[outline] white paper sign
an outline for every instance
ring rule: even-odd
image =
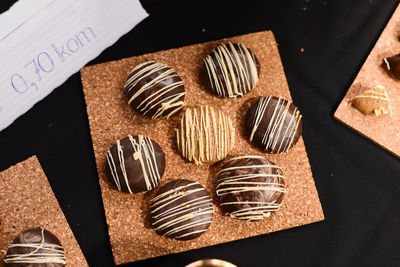
[[[123,35],[129,31],[141,21],[148,16],[138,0],[20,0],[8,11],[0,15],[0,59],[1,63],[0,72],[0,130],[4,129],[33,106],[80,69],[88,62],[96,57],[105,49],[113,44]]]

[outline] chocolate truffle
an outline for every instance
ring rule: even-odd
[[[233,148],[235,140],[234,141],[235,131],[231,119],[223,111],[207,106],[201,106],[194,108],[187,108],[182,118],[178,129],[175,129],[177,138],[177,145],[182,156],[197,165],[202,164],[211,164],[225,158]]]
[[[246,122],[246,128],[250,141],[268,153],[280,153],[287,152],[298,140],[302,131],[302,125],[301,120],[302,116],[296,106],[289,101],[272,96],[262,97],[254,104],[250,108],[247,113]]]
[[[148,61],[138,65],[130,73],[124,87],[125,89],[125,94],[128,99],[128,103],[140,113],[153,119],[165,116],[168,118],[182,108],[184,104],[185,91],[182,79],[180,77],[175,70],[171,68],[167,65],[162,63],[152,61]]]
[[[216,189],[217,196],[219,197],[220,204],[226,215],[228,215],[233,218],[250,221],[261,220],[271,215],[271,213],[279,209],[286,191],[284,177],[281,168],[261,156],[257,156],[247,155],[229,159],[223,167],[218,173],[218,183]]]
[[[233,44],[229,42],[228,44],[222,44],[216,48],[204,59],[203,72],[205,72],[205,79],[211,92],[221,97],[232,98],[245,95],[255,87],[259,80],[260,65],[255,55],[251,50],[241,43],[235,43]]]
[[[214,211],[211,199],[207,191],[202,185],[197,182],[181,179],[172,181],[161,187],[156,196],[151,201],[151,212],[152,226],[158,234],[171,238],[181,240],[188,240],[193,239],[199,236],[207,230],[211,224]]]
[[[373,88],[367,90],[356,96],[351,100],[351,104],[364,114],[367,115],[374,115],[378,116],[382,114],[391,114],[390,104],[390,100],[387,93],[385,87],[378,85]]]
[[[383,59],[384,64],[383,65],[386,70],[390,75],[396,79],[400,80],[400,54],[390,57],[386,58]]]
[[[65,252],[58,238],[50,232],[40,227],[22,232],[19,234],[9,246],[4,260],[5,266],[26,267],[60,267],[66,265],[66,259]]]
[[[129,135],[126,138],[119,140],[108,150],[106,160],[106,171],[110,180],[120,192],[133,193],[145,192],[151,190],[157,186],[164,173],[165,167],[165,154],[159,145],[148,137],[142,135],[134,136]]]

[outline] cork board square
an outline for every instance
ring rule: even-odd
[[[176,149],[174,128],[178,125],[183,111],[168,119],[151,120],[138,114],[127,104],[122,92],[123,86],[130,71],[136,65],[149,59],[165,63],[174,68],[184,81],[187,94],[185,100],[187,106],[208,105],[221,108],[230,116],[236,129],[235,138],[235,147],[231,155],[254,154],[263,155],[263,153],[249,144],[242,134],[243,117],[250,103],[259,96],[272,95],[291,98],[276,43],[272,32],[266,31],[168,50],[134,57],[87,67],[81,70],[81,74],[86,103],[105,211],[114,260],[117,265],[158,256],[190,250],[281,230],[323,220],[323,214],[302,138],[290,152],[282,155],[264,155],[270,160],[283,167],[288,188],[286,198],[280,210],[269,219],[257,222],[248,222],[236,220],[223,215],[218,207],[214,191],[215,175],[219,165],[211,166],[197,166],[183,159]],[[205,186],[213,197],[215,210],[213,222],[207,232],[196,239],[189,241],[176,241],[157,235],[147,222],[148,206],[150,199],[158,189],[144,194],[131,195],[118,192],[109,184],[105,174],[106,152],[118,139],[123,138],[129,134],[144,134],[159,143],[166,155],[166,170],[160,184],[180,178],[198,181]],[[222,42],[242,42],[257,55],[261,65],[260,81],[256,88],[244,97],[235,99],[222,99],[208,93],[200,80],[199,73],[203,58]]]
[[[4,266],[4,259],[8,246],[20,232],[37,227],[42,227],[48,230],[57,236],[63,246],[66,253],[66,266],[75,267],[83,267],[88,265],[84,256],[71,230],[43,171],[37,158],[34,156],[0,173],[0,266]]]
[[[398,6],[368,57],[362,67],[340,104],[334,115],[335,118],[346,125],[398,157],[400,157],[400,81],[393,78],[389,75],[383,67],[383,58],[392,56],[400,53],[400,6]],[[384,86],[390,99],[392,115],[382,115],[378,117],[369,115],[365,115],[348,103],[357,95],[368,89],[372,88],[378,84]]]

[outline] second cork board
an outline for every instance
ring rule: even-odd
[[[0,173],[0,267],[5,266],[4,259],[7,251],[7,247],[20,232],[33,228],[42,227],[56,235],[63,246],[66,254],[66,267],[84,267],[88,265],[84,256],[73,234],[52,190],[37,158],[34,156]]]
[[[335,118],[398,157],[400,157],[400,81],[396,80],[390,76],[383,66],[383,59],[400,53],[400,41],[399,37],[400,31],[400,6],[398,6],[392,16],[354,81],[339,106],[334,115]],[[392,114],[376,116],[372,115],[365,115],[356,109],[354,106],[350,105],[350,101],[356,96],[366,90],[374,87],[379,84],[385,87],[389,98]]]
[[[241,132],[245,112],[254,99],[261,96],[273,95],[291,99],[289,90],[276,43],[272,32],[268,31],[245,35],[148,54],[87,67],[81,70],[81,74],[102,194],[114,260],[117,265],[125,263],[199,248],[290,228],[323,220],[323,214],[302,137],[288,153],[280,155],[268,155],[250,145]],[[182,112],[168,119],[151,120],[136,113],[127,103],[123,93],[123,86],[130,71],[134,66],[147,60],[153,60],[165,63],[174,68],[184,81],[187,94],[185,100],[186,106],[208,105],[220,108],[230,116],[236,129],[235,138],[235,146],[231,155],[255,154],[264,156],[282,167],[286,178],[288,192],[279,211],[270,218],[256,222],[239,221],[223,215],[218,207],[214,189],[218,164],[213,166],[197,166],[183,159],[175,147],[175,135],[174,131],[180,120]],[[188,241],[177,241],[158,235],[150,227],[147,219],[150,200],[160,186],[172,180],[181,178],[197,181],[207,188],[213,198],[215,213],[211,227],[201,237]],[[131,195],[116,191],[108,181],[105,170],[107,150],[119,139],[126,137],[129,134],[135,135],[141,134],[149,137],[159,143],[166,155],[166,169],[158,188],[148,193]],[[215,46],[229,41],[243,43],[257,55],[261,65],[260,80],[256,88],[242,98],[232,99],[221,99],[208,93],[200,80],[199,73],[203,59]]]

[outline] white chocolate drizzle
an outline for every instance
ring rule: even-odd
[[[383,59],[385,64],[386,64],[387,69],[390,71],[391,69],[390,64],[387,59],[388,58],[385,58]]]
[[[137,106],[137,110],[144,115],[150,112],[155,112],[152,116],[153,119],[163,116],[163,113],[167,110],[172,109],[166,117],[168,118],[179,110],[184,106],[184,101],[180,100],[185,94],[185,91],[176,93],[166,97],[162,97],[179,87],[183,86],[183,82],[178,75],[175,70],[169,67],[165,64],[152,61],[148,61],[136,66],[130,73],[138,72],[129,77],[124,86],[127,94],[139,83],[148,79],[157,72],[162,72],[148,82],[142,85],[130,98],[128,102],[129,104],[142,94],[148,94],[149,89],[150,90],[154,91]],[[154,90],[154,86],[169,79],[173,79],[176,77],[180,78],[177,81],[167,85],[163,84],[164,86],[156,90]]]
[[[128,135],[129,140],[134,152],[132,156],[134,160],[138,160],[140,165],[144,180],[147,190],[150,190],[154,188],[158,185],[158,182],[161,178],[160,171],[159,173],[154,147],[151,139],[147,137],[142,135],[138,135],[137,141],[130,135]],[[118,158],[118,163],[121,170],[122,176],[122,180],[127,188],[129,193],[133,193],[132,189],[129,183],[128,176],[125,165],[125,161],[124,152],[120,142],[120,139],[116,143]],[[107,155],[107,162],[112,176],[118,191],[122,192],[121,182],[121,178],[117,171],[116,162],[109,148]],[[139,175],[137,174],[129,174],[132,175]]]
[[[280,174],[251,173],[245,169],[266,168],[281,169],[280,167],[273,164],[263,164],[261,165],[245,166],[227,167],[218,172],[219,175],[225,172],[236,170],[241,170],[238,175],[221,178],[218,181],[216,189],[217,196],[236,195],[247,192],[261,191],[272,192],[271,195],[275,195],[275,193],[286,194],[286,189],[284,184],[275,182],[259,182],[257,178],[267,177],[284,179],[284,176]],[[240,208],[232,212],[226,214],[233,218],[238,219],[251,221],[260,220],[270,216],[271,212],[277,211],[282,204],[264,200],[258,201],[240,201],[222,202],[221,206],[231,205],[235,205]],[[265,158],[261,156],[256,156],[248,155],[230,159],[228,162],[235,161],[241,159],[261,159],[265,162]]]
[[[187,108],[182,118],[179,129],[175,129],[177,138],[177,144],[182,156],[198,165],[205,163],[212,163],[224,159],[230,152],[234,145],[235,130],[232,121],[225,113],[218,109],[217,112],[213,107],[201,106],[198,108]]]
[[[42,238],[40,243],[14,244],[10,244],[7,249],[14,249],[18,248],[23,249],[31,249],[32,251],[28,253],[24,254],[14,254],[6,255],[4,262],[12,264],[36,264],[55,263],[66,264],[66,257],[65,252],[62,246],[54,244],[46,243],[44,235],[44,230],[45,229],[41,228],[41,232]]]
[[[280,97],[276,102],[273,108],[273,112],[261,141],[266,150],[276,151],[276,153],[280,153],[287,152],[291,147],[302,117],[302,116],[296,106],[292,113],[288,112],[292,103]],[[263,119],[266,111],[268,110],[272,104],[272,95],[267,97],[261,97],[255,112],[255,117],[249,140],[253,142],[254,135]],[[289,122],[285,128],[284,126],[288,116],[290,116]]]
[[[234,45],[230,41],[227,45],[222,44],[212,51],[204,60],[209,80],[210,80],[212,91],[221,96],[226,97],[233,98],[238,96],[242,96],[250,91],[259,81],[255,55],[244,45],[239,43]],[[222,76],[217,73],[219,68],[222,73]]]
[[[177,187],[167,191],[155,197],[151,201],[151,215],[153,219],[152,225],[157,232],[166,231],[163,235],[177,239],[204,232],[206,231],[208,227],[203,228],[198,226],[211,224],[214,211],[212,201],[207,192],[198,182],[192,182],[186,185]],[[198,192],[204,192],[202,196],[193,199],[190,195]],[[176,234],[185,230],[186,232],[176,236]],[[160,210],[164,210],[163,211],[159,213]]]

